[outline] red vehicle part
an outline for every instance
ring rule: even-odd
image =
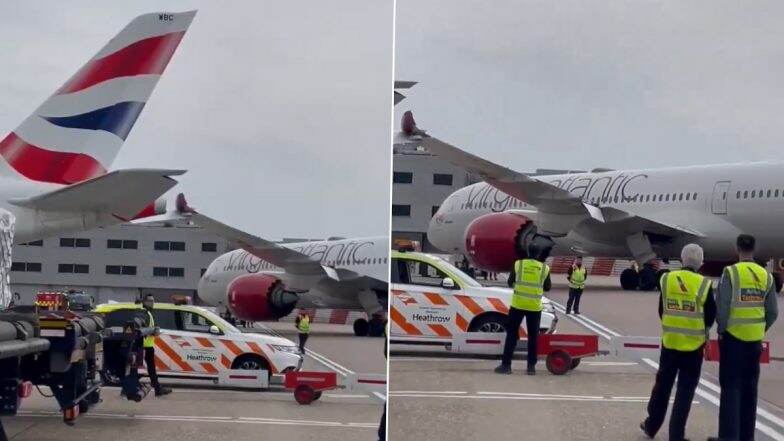
[[[333,390],[338,388],[337,379],[337,374],[333,372],[301,371],[294,371],[285,373],[284,382],[284,389],[293,390],[295,399],[299,404],[306,405],[318,400],[324,390]]]
[[[705,346],[704,353],[704,359],[707,361],[720,361],[720,355],[719,344],[718,340],[709,340]],[[762,352],[760,358],[760,363],[766,364],[770,362],[770,345],[768,341],[762,341]]]
[[[599,350],[598,335],[550,334],[540,334],[537,341],[537,356],[541,357],[545,357],[547,369],[554,375],[563,375],[578,366],[581,358],[586,357],[595,356],[599,354]]]

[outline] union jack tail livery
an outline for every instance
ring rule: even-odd
[[[179,13],[151,13],[137,17],[112,39],[74,75],[0,143],[0,175],[39,182],[68,185],[104,175],[115,158],[192,21],[197,11]]]

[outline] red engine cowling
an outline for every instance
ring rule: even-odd
[[[470,223],[465,232],[465,245],[471,261],[476,268],[494,272],[507,272],[512,270],[514,263],[518,258],[517,249],[522,246],[523,240],[530,233],[535,232],[535,226],[531,220],[521,215],[509,213],[490,213],[477,218]]]
[[[229,308],[234,317],[243,320],[253,321],[276,320],[291,313],[296,305],[298,298],[297,294],[285,290],[281,281],[269,274],[248,274],[237,277],[227,286],[227,295]]]

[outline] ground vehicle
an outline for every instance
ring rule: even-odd
[[[161,331],[155,340],[156,364],[159,376],[217,380],[220,372],[231,369],[243,369],[247,370],[262,369],[266,370],[271,374],[299,370],[303,359],[296,345],[287,339],[266,335],[242,332],[211,311],[197,306],[156,303],[153,312],[155,323]],[[127,310],[129,318],[142,307],[140,305],[129,303],[111,303],[98,305],[95,312],[106,313]],[[126,320],[120,316],[113,319],[120,321]]]
[[[391,329],[390,334],[393,341],[415,340],[419,342],[442,342],[450,340],[455,333],[468,332],[504,332],[507,314],[512,292],[510,288],[484,287],[456,267],[440,257],[424,253],[391,251]],[[546,296],[543,300],[543,312],[541,322],[542,333],[553,333],[559,320]]]

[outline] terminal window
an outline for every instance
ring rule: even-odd
[[[42,264],[34,262],[13,262],[12,264],[11,271],[18,272],[41,272],[42,268]]]
[[[185,242],[179,241],[154,241],[154,249],[158,251],[185,251]]]
[[[113,265],[106,265],[106,274],[117,275],[137,275],[137,266]]]
[[[202,252],[216,252],[217,250],[217,244],[215,243],[207,242],[203,242],[202,245]]]
[[[58,273],[89,274],[89,265],[83,264],[58,264]]]
[[[72,248],[76,247],[81,248],[89,248],[91,245],[91,240],[87,238],[60,238],[60,247],[65,247]]]
[[[433,177],[433,184],[436,185],[442,185],[451,186],[453,183],[453,175],[451,174],[434,174]]]
[[[172,267],[173,268],[165,267],[153,267],[153,277],[184,277],[184,268]]]
[[[43,246],[43,240],[36,240],[38,241],[33,241],[19,244],[19,245],[24,246],[35,246],[39,247]]]
[[[129,240],[111,239],[107,239],[107,248],[116,249],[138,249],[138,240]]]
[[[403,205],[393,204],[392,207],[392,214],[393,216],[410,217],[411,213],[411,206],[409,205]]]
[[[400,184],[411,184],[413,180],[413,172],[393,172],[393,183]]]

